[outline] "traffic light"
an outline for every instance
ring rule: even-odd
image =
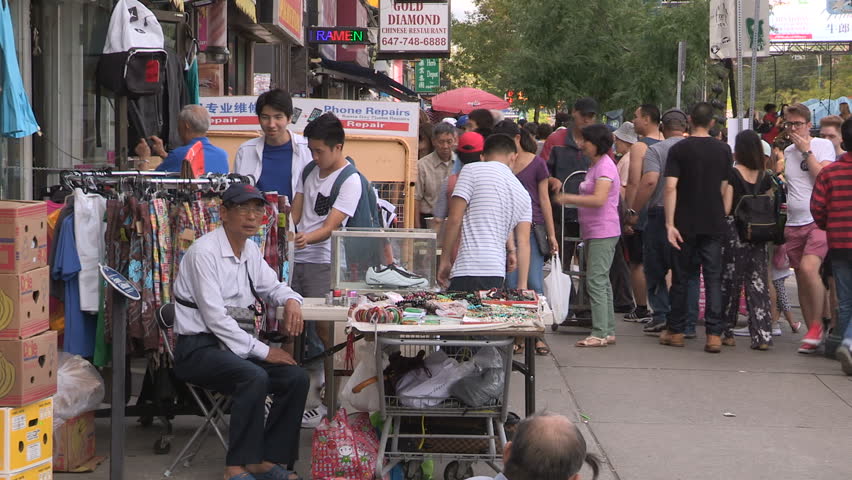
[[[507,90],[505,95],[504,98],[510,105],[514,103],[515,98],[515,94],[514,90],[509,89],[511,90]]]

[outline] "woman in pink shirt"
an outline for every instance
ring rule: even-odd
[[[607,126],[600,124],[585,127],[582,131],[582,142],[579,146],[585,155],[591,159],[591,164],[579,189],[579,194],[558,194],[555,199],[556,203],[576,205],[578,210],[581,235],[588,249],[586,280],[591,306],[593,328],[591,336],[575,344],[579,347],[604,347],[610,344],[615,344],[615,322],[612,287],[609,278],[609,273],[617,242],[621,234],[621,226],[618,211],[618,205],[621,183],[616,165],[608,154],[613,142],[611,132]]]

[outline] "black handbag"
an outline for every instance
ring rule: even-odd
[[[546,226],[542,224],[534,224],[532,227],[535,240],[537,246],[542,255],[546,257],[550,255],[551,251],[549,242],[547,232]]]

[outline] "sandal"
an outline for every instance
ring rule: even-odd
[[[613,335],[611,335],[606,337],[606,341],[607,345],[615,345],[616,343],[616,337]]]
[[[576,347],[607,347],[607,341],[605,338],[601,338],[592,336],[590,336],[585,339],[577,342],[575,344]]]
[[[540,356],[545,356],[551,353],[548,345],[541,340],[537,339],[535,347],[536,354]]]

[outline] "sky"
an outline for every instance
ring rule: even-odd
[[[454,17],[460,20],[466,18],[466,12],[470,11],[475,9],[473,0],[450,0],[451,6],[451,10]]]

